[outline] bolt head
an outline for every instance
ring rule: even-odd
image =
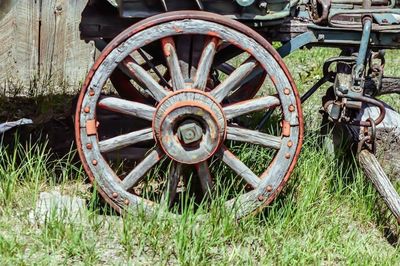
[[[189,122],[180,126],[177,131],[179,139],[185,143],[186,144],[191,144],[201,140],[203,134],[202,129],[196,122]]]
[[[287,144],[287,145],[289,148],[293,147],[293,143],[290,139]]]

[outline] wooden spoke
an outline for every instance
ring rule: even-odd
[[[127,190],[133,187],[134,186],[145,177],[146,173],[156,164],[163,158],[164,154],[161,150],[155,149],[157,150],[154,150],[142,161],[128,174],[122,182],[122,187]]]
[[[167,182],[167,185],[165,190],[162,196],[162,202],[166,202],[167,203],[169,208],[171,208],[173,204],[174,200],[176,196],[178,184],[182,173],[182,164],[175,162],[173,162],[171,166]]]
[[[179,90],[183,90],[185,88],[185,84],[184,80],[180,66],[178,56],[176,50],[174,41],[172,37],[169,37],[162,39],[162,44],[164,53],[168,66],[172,81],[172,86],[175,91]]]
[[[168,91],[161,86],[148,72],[139,65],[134,62],[130,62],[126,64],[126,65],[130,71],[140,83],[142,83],[144,87],[144,89],[148,90],[149,92],[156,101],[161,101],[162,99],[168,95]]]
[[[229,140],[233,140],[243,142],[251,143],[261,145],[266,147],[275,149],[279,150],[281,146],[282,142],[281,138],[279,137],[267,134],[253,130],[251,130],[235,127],[228,127],[227,130],[227,139]]]
[[[209,167],[207,161],[195,165],[197,172],[198,176],[200,180],[201,186],[204,193],[205,194],[209,194],[212,190],[214,186],[214,182],[213,182]]]
[[[100,147],[100,152],[105,153],[121,149],[140,142],[151,140],[153,139],[153,132],[152,128],[147,128],[149,129],[145,129],[133,132],[112,138],[102,141],[99,143]]]
[[[263,97],[245,101],[230,105],[227,106],[223,108],[225,115],[227,119],[231,119],[242,115],[254,112],[271,108],[273,108],[280,105],[280,101],[277,97],[273,96],[265,96],[267,97]]]
[[[215,97],[218,102],[222,102],[222,101],[225,97],[229,95],[229,93],[235,89],[236,89],[241,85],[243,80],[255,69],[258,64],[256,60],[251,59],[249,60],[248,60],[239,67],[218,86],[212,91],[211,90],[211,94]]]
[[[154,107],[140,103],[121,99],[113,97],[103,97],[98,103],[98,107],[108,110],[124,114],[130,115],[147,120],[152,121],[154,114],[156,110]]]
[[[245,179],[247,183],[251,185],[254,189],[255,188],[259,185],[260,181],[259,177],[252,172],[248,167],[233,154],[224,146],[223,146],[220,151],[220,155],[224,163],[228,165],[233,171],[244,179]]]
[[[200,90],[204,91],[206,87],[208,78],[217,49],[218,49],[219,39],[215,37],[212,37],[206,44],[200,59],[198,66],[194,84],[193,87]]]

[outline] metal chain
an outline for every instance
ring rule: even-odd
[[[364,149],[366,148],[370,150],[371,153],[376,154],[376,127],[375,120],[370,118],[369,117],[366,121],[370,123],[371,126],[369,127],[363,127],[364,131],[364,138],[362,138],[358,144],[358,148],[357,153],[359,153]]]

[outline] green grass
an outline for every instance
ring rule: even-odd
[[[236,265],[293,264],[355,264],[398,265],[400,260],[400,247],[395,239],[400,231],[374,190],[358,168],[335,157],[317,142],[320,119],[317,111],[320,105],[320,97],[324,94],[323,89],[304,106],[307,130],[303,151],[297,166],[288,184],[277,200],[260,214],[235,221],[222,206],[222,198],[212,204],[208,219],[199,221],[200,210],[196,215],[188,208],[178,220],[158,215],[144,215],[140,212],[125,214],[123,219],[102,203],[96,193],[88,191],[83,170],[72,162],[73,153],[56,161],[42,144],[17,145],[11,152],[0,146],[0,265],[90,265],[94,264],[113,265],[139,264],[150,265],[180,264],[185,265]],[[39,192],[57,190],[67,195],[83,197],[88,203],[88,208],[80,222],[71,222],[65,217],[50,215],[44,223],[30,223],[28,214],[35,207]],[[320,67],[325,58],[336,54],[335,50],[317,49],[308,54],[301,52],[287,58],[288,66],[298,66],[291,69],[302,92],[321,76]],[[389,54],[390,73],[399,73],[398,53]],[[392,104],[398,111],[400,107],[398,98],[393,97]],[[244,149],[240,155],[245,160],[248,156]]]

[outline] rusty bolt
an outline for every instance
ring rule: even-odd
[[[91,96],[94,96],[95,94],[95,92],[92,88],[89,92],[90,97]]]
[[[264,195],[259,195],[258,198],[259,201],[264,201],[265,198]]]
[[[286,153],[285,157],[286,159],[290,159],[291,158],[291,154],[290,153]]]
[[[284,90],[284,94],[287,95],[291,94],[290,93],[290,89],[286,88]]]
[[[273,187],[269,185],[267,187],[267,192],[272,192],[273,191]]]
[[[93,147],[91,143],[88,143],[86,146],[87,149],[91,150]]]
[[[293,143],[290,139],[287,144],[287,145],[290,149],[293,145]]]
[[[126,204],[124,205],[129,205],[130,203],[131,202],[127,199],[125,199],[124,203]]]
[[[289,106],[289,111],[292,112],[296,111],[295,110],[295,107],[292,105]]]
[[[90,107],[85,107],[84,110],[85,113],[89,113],[90,111]]]
[[[192,121],[185,124],[184,124],[178,128],[178,138],[186,144],[190,144],[198,141],[201,140],[203,133],[202,129],[198,124],[197,122]]]
[[[93,160],[92,163],[95,167],[98,163],[98,161],[97,160]]]
[[[112,197],[115,198],[119,197],[118,196],[118,194],[119,193],[116,192],[112,193]]]

